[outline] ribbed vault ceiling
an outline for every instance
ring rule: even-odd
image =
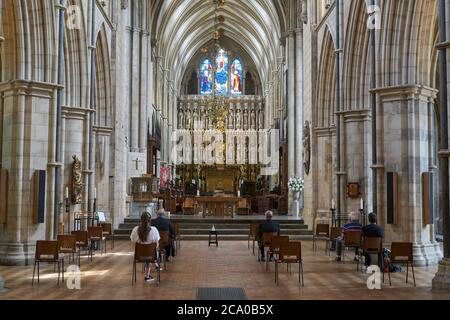
[[[177,88],[181,85],[181,81],[187,67],[193,56],[207,43],[211,41],[215,26],[215,5],[213,0],[158,0],[153,8],[153,24],[152,29],[153,35],[158,41],[158,55],[165,58],[165,65],[172,73],[172,77]],[[223,28],[226,36],[234,40],[247,52],[257,67],[263,85],[267,82],[270,73],[275,66],[280,55],[280,40],[284,27],[284,17],[278,1],[270,0],[226,0],[224,6],[218,8],[218,15],[225,16],[225,21],[218,24],[218,28]]]

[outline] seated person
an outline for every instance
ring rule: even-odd
[[[363,227],[362,230],[362,236],[365,237],[379,237],[383,238],[384,236],[384,229],[380,226],[377,223],[377,215],[373,213],[368,214],[369,225]],[[368,267],[371,265],[371,256],[369,255],[365,255],[365,266]]]
[[[280,228],[279,223],[272,220],[273,216],[273,215],[272,211],[267,211],[265,214],[266,220],[259,225],[258,240],[261,254],[261,258],[264,263],[265,259],[265,256],[263,239],[263,233],[267,233],[276,232],[279,236],[280,234]]]
[[[152,226],[154,226],[159,232],[163,232],[168,231],[169,233],[169,245],[165,247],[166,259],[166,261],[170,261],[170,255],[174,256],[174,251],[173,253],[174,246],[172,245],[172,241],[173,241],[175,237],[175,233],[172,225],[169,220],[165,218],[165,209],[163,208],[159,210],[158,209],[157,218],[152,220]]]
[[[355,231],[361,231],[362,227],[362,226],[359,222],[359,218],[357,214],[355,212],[351,212],[349,216],[349,222],[343,226],[343,233]],[[336,239],[336,260],[341,262],[342,248],[344,244],[344,237],[341,236]],[[358,248],[356,248],[355,253],[355,261],[357,258],[357,254]]]
[[[146,244],[151,244],[156,243],[157,249],[158,251],[160,236],[158,230],[154,227],[151,226],[151,213],[146,212],[141,215],[140,225],[134,228],[131,234],[130,238],[133,243]],[[145,278],[145,282],[150,282],[155,279],[151,276],[151,265],[146,263],[145,270],[146,275]]]

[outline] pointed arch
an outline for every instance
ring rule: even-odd
[[[87,42],[86,26],[84,26],[79,29],[74,29],[66,28],[66,34],[64,48],[64,60],[65,64],[64,69],[64,83],[63,100],[65,105],[71,107],[76,107],[80,108],[89,104],[89,98],[88,85],[89,81],[88,74],[89,59]],[[77,5],[82,6],[83,2],[79,0],[71,0],[68,5]],[[84,14],[85,10],[80,10],[81,14]],[[84,17],[80,20],[85,23]]]
[[[15,75],[17,74],[17,48],[20,48],[21,38],[16,36],[18,34],[15,15],[15,11],[12,0],[4,0],[2,9],[0,7],[2,18],[1,34],[4,38],[4,40],[0,45],[0,83],[15,79]]]
[[[317,87],[318,89],[316,117],[316,123],[314,124],[316,128],[328,128],[334,125],[335,95],[335,47],[332,36],[328,28],[327,29],[324,35],[323,48],[322,46],[319,70],[318,83]]]
[[[344,101],[349,101],[343,106],[347,111],[352,110],[364,109],[369,107],[370,67],[370,53],[369,49],[370,33],[367,27],[367,8],[364,1],[352,1],[351,4],[350,14],[347,27],[346,34],[353,35],[350,37],[345,37],[343,62],[344,70],[343,79],[348,79],[348,81],[344,81],[343,86]]]
[[[103,24],[100,29],[97,39],[95,53],[95,70],[96,74],[95,81],[95,97],[96,119],[96,125],[101,126],[109,127],[113,125],[113,114],[111,96],[111,81],[109,53],[105,25]]]

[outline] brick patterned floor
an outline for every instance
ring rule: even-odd
[[[393,286],[383,285],[381,290],[372,291],[367,289],[366,282],[368,276],[357,271],[354,262],[338,263],[334,261],[334,256],[326,256],[320,243],[320,250],[312,252],[312,242],[306,240],[302,243],[304,266],[305,287],[298,285],[298,268],[292,267],[292,274],[287,273],[285,268],[281,269],[280,284],[277,288],[274,282],[274,268],[271,264],[270,272],[266,272],[264,264],[260,264],[247,247],[247,242],[221,242],[218,247],[208,247],[207,242],[184,241],[178,256],[168,266],[168,270],[162,272],[162,281],[158,288],[155,283],[144,283],[142,274],[138,272],[138,280],[135,286],[131,287],[131,276],[133,247],[129,241],[116,242],[115,250],[104,255],[95,254],[93,263],[89,264],[86,258],[82,257],[82,267],[81,290],[70,290],[64,285],[56,287],[56,276],[51,265],[41,268],[41,282],[39,286],[31,287],[31,282],[33,267],[0,267],[0,273],[5,279],[5,285],[9,290],[5,293],[0,293],[0,299],[48,299],[52,300],[73,299],[103,300],[126,299],[182,299],[191,300],[196,299],[197,288],[218,287],[243,288],[249,300],[261,299],[286,300],[312,299],[316,300],[327,299],[337,300],[344,299],[450,299],[450,293],[431,292],[431,282],[437,268],[416,268],[417,288],[405,283],[405,273],[393,274]]]

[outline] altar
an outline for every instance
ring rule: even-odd
[[[204,218],[209,217],[229,217],[233,218],[236,211],[236,206],[242,199],[241,197],[229,196],[201,196],[194,198],[198,205],[202,207],[202,214]]]

